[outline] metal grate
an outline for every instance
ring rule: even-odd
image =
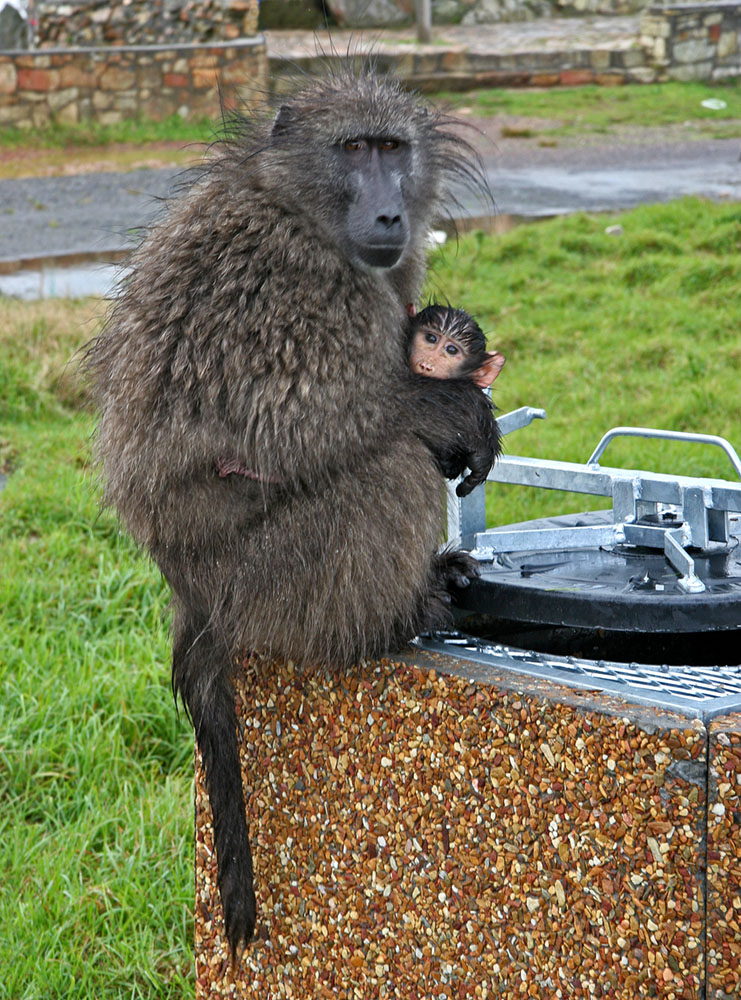
[[[461,663],[459,673],[485,683],[495,677],[487,678],[487,670],[499,674],[503,671],[538,677],[580,689],[594,689],[619,696],[635,703],[655,707],[676,709],[705,721],[717,715],[741,709],[741,665],[727,666],[687,666],[628,663],[546,654],[490,642],[457,632],[438,632],[418,637],[414,645],[427,651],[455,656]]]

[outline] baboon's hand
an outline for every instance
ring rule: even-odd
[[[456,494],[460,497],[464,497],[471,493],[475,488],[485,482],[489,471],[498,454],[498,437],[496,443],[487,440],[483,447],[469,454],[466,465],[470,469],[469,474],[456,486]]]
[[[446,549],[436,555],[434,566],[439,586],[443,587],[446,591],[464,589],[470,585],[471,581],[480,576],[480,566],[477,560],[464,551],[452,549]]]

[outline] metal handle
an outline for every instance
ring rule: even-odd
[[[636,427],[615,427],[608,431],[602,438],[594,452],[587,461],[588,466],[598,466],[600,457],[610,442],[616,437],[625,436],[679,440],[687,442],[710,444],[722,448],[732,463],[737,474],[741,480],[741,459],[730,443],[725,439],[719,436],[686,432]]]
[[[524,406],[497,417],[497,424],[501,437],[510,433],[516,430],[523,429],[536,419],[546,419],[546,411],[543,409]]]

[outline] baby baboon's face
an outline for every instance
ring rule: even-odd
[[[468,352],[461,342],[428,327],[422,327],[414,333],[410,354],[411,365],[414,372],[430,377],[444,379],[459,375],[468,358]]]

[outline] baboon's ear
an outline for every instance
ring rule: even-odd
[[[294,109],[287,105],[282,105],[279,109],[275,117],[271,133],[272,137],[279,137],[290,129],[295,120]]]
[[[497,377],[505,363],[505,358],[501,353],[496,352],[488,355],[483,365],[474,373],[473,380],[476,385],[482,388],[488,388]]]

